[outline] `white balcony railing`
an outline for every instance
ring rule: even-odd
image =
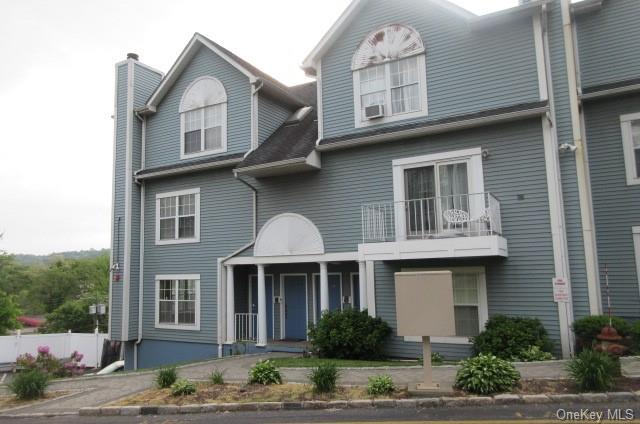
[[[256,313],[235,313],[235,340],[240,341],[257,341],[257,332],[258,324],[257,326],[258,319]]]
[[[444,196],[395,202],[390,202],[366,204],[362,206],[362,225],[363,243],[374,243],[411,240],[459,237],[472,237],[502,234],[501,221],[500,203],[496,197],[489,193],[472,193],[467,194]]]

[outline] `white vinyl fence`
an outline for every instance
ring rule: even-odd
[[[19,334],[8,336],[0,336],[0,363],[14,363],[17,357],[22,354],[29,353],[35,356],[37,355],[39,346],[48,346],[51,354],[58,358],[68,358],[75,350],[84,355],[80,362],[89,367],[98,367],[100,360],[102,351],[103,341],[107,338],[107,334],[99,333],[69,333],[41,334],[35,334],[23,335]]]

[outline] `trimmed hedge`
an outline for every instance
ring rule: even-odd
[[[492,354],[499,358],[507,360],[513,360],[521,357],[522,351],[530,349],[533,346],[537,346],[541,351],[548,352],[552,351],[553,345],[542,323],[537,318],[515,317],[509,317],[501,315],[495,315],[488,320],[485,326],[485,330],[472,339],[475,354]]]
[[[389,325],[378,317],[374,318],[369,316],[367,310],[361,311],[353,309],[348,309],[343,311],[325,311],[317,324],[310,327],[309,334],[309,340],[319,357],[338,359],[360,359],[367,360],[378,359],[384,357],[383,348],[385,340],[390,336],[392,331]]]

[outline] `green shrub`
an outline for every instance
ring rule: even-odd
[[[631,330],[632,346],[632,352],[637,355],[640,355],[640,321],[636,321],[633,325]]]
[[[44,394],[49,381],[47,374],[35,369],[30,370],[18,373],[8,385],[10,391],[19,399],[37,399],[43,397]]]
[[[172,386],[176,382],[177,378],[177,372],[175,367],[165,367],[167,368],[162,368],[158,370],[155,381],[159,388],[167,388]]]
[[[210,378],[210,382],[215,385],[223,385],[224,383],[223,372],[219,370],[215,370],[211,373]]]
[[[481,354],[475,357],[460,362],[460,366],[455,379],[455,386],[467,392],[471,393],[484,395],[507,391],[514,387],[520,379],[520,375],[510,362],[507,361],[490,354]]]
[[[605,391],[611,388],[614,376],[619,375],[619,366],[618,362],[605,353],[587,349],[584,350],[568,363],[567,370],[572,379],[574,379],[578,387],[582,391]]]
[[[396,388],[391,377],[388,375],[379,375],[368,378],[367,393],[372,396],[376,396],[389,394],[395,392]]]
[[[444,358],[443,355],[438,352],[432,352],[431,355],[431,360],[432,364],[441,364],[444,362]]]
[[[538,346],[542,351],[550,352],[553,346],[545,328],[537,318],[514,317],[508,317],[501,315],[495,315],[488,320],[485,326],[485,330],[472,339],[474,352],[477,354],[492,354],[502,359],[509,360],[514,357],[518,357],[521,351],[532,346]]]
[[[282,384],[282,378],[278,368],[269,360],[263,360],[256,363],[256,365],[249,370],[249,384],[260,384],[264,385],[277,384]]]
[[[335,391],[337,381],[339,374],[337,367],[333,364],[329,363],[330,364],[322,364],[312,370],[309,378],[313,385],[315,393],[331,393]]]
[[[180,379],[171,385],[171,392],[173,396],[181,396],[190,395],[196,393],[197,389],[195,384],[187,379]]]
[[[358,359],[369,360],[383,358],[383,348],[385,340],[391,335],[391,329],[387,323],[379,318],[370,317],[366,311],[360,311],[353,309],[349,309],[342,311],[325,311],[317,324],[310,327],[309,334],[309,339],[318,356],[327,358],[344,359]]]
[[[601,332],[602,328],[609,325],[609,317],[604,315],[592,315],[574,321],[572,327],[576,337],[576,347],[578,352],[579,352],[585,349],[591,349],[595,342],[597,341],[596,336]],[[619,335],[624,337],[630,335],[631,331],[631,325],[623,319],[618,317],[612,317],[612,325],[617,331]]]
[[[521,350],[517,357],[512,358],[512,361],[532,362],[535,361],[546,361],[555,359],[553,355],[549,352],[543,351],[537,346],[531,346],[527,349]]]

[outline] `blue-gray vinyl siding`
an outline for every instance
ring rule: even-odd
[[[584,247],[577,180],[575,155],[561,152],[559,158],[564,207],[571,282],[574,308],[574,317],[578,319],[589,314],[589,306]],[[566,143],[573,144],[568,85],[560,5],[560,1],[554,1],[550,6],[548,29],[549,34],[550,60],[555,111],[555,129],[557,133],[557,140],[559,144]]]
[[[540,317],[554,340],[559,341],[557,308],[553,300],[551,282],[554,275],[553,253],[551,240],[544,153],[540,118],[530,120],[406,140],[401,140],[359,148],[323,153],[321,171],[297,174],[295,179],[288,176],[259,179],[255,183],[259,191],[259,227],[275,215],[286,212],[299,213],[314,222],[323,236],[326,252],[356,251],[361,239],[361,204],[393,201],[392,159],[478,147],[489,150],[490,155],[483,163],[485,190],[495,194],[501,201],[503,233],[509,244],[509,258],[504,260],[486,259],[490,312]],[[394,298],[389,288],[393,285],[392,274],[381,272],[376,278],[376,286],[387,287],[375,295],[377,308],[386,320],[392,321]],[[389,349],[394,356],[413,355],[416,348],[412,345],[394,342]],[[442,263],[435,261],[434,267]]]
[[[577,34],[581,72],[582,87],[587,87],[640,77],[640,2],[636,0],[606,0],[598,11],[577,17]]]
[[[206,47],[201,47],[158,106],[157,112],[149,117],[147,127],[146,154],[146,167],[149,168],[166,165],[175,164],[185,160],[180,160],[180,123],[179,106],[184,92],[190,83],[197,78],[203,76],[212,76],[220,80],[226,90],[227,98],[227,151],[218,155],[246,152],[250,148],[251,132],[251,89],[248,77]]]
[[[120,340],[122,333],[122,290],[123,284],[122,279],[124,267],[125,203],[125,182],[126,138],[127,96],[127,80],[128,70],[127,63],[123,62],[116,68],[115,133],[114,182],[113,205],[112,250],[114,264],[119,264],[121,281],[114,281],[110,282],[112,294],[110,315],[111,331],[111,337],[116,340]]]
[[[228,255],[250,241],[252,237],[252,193],[242,182],[235,180],[229,168],[158,180],[152,180],[146,183],[145,222],[144,306],[143,317],[143,339],[167,340],[206,343],[217,343],[217,292],[218,278],[217,259]],[[163,329],[155,328],[155,276],[161,274],[200,274],[200,331]],[[155,234],[156,194],[200,187],[200,242],[196,243],[165,245],[155,245]]]
[[[198,361],[212,359],[218,357],[218,345],[210,343],[192,343],[178,342],[167,340],[162,341],[154,340],[143,340],[139,346],[138,363],[138,368],[147,368],[156,367],[184,362]],[[133,363],[133,356],[131,346],[124,351],[129,353],[128,357],[125,357],[125,365],[128,369],[132,369],[126,365]],[[132,343],[127,344],[129,347]]]
[[[584,103],[587,142],[588,146],[598,252],[600,263],[608,266],[613,314],[634,320],[640,319],[640,305],[639,282],[637,273],[632,232],[632,226],[640,226],[640,185],[627,185],[620,121],[620,115],[640,112],[640,95],[632,95]],[[606,309],[606,292],[602,281],[603,304]]]
[[[138,331],[138,310],[139,288],[140,254],[140,186],[132,183],[131,204],[131,267],[129,283],[129,340],[136,339]],[[161,74],[136,62],[134,66],[133,85],[133,105],[134,109],[145,105],[147,100],[160,81]],[[135,117],[132,121],[132,170],[142,169],[142,123]]]
[[[268,97],[259,93],[258,100],[259,143],[263,142],[291,115],[292,111],[280,104],[274,101]]]
[[[472,30],[461,17],[429,1],[407,0],[398,1],[370,0],[355,19],[322,58],[322,99],[325,137],[337,136],[373,128],[369,127],[355,129],[354,116],[353,84],[351,66],[352,57],[361,42],[373,31],[390,23],[406,24],[414,28],[420,33],[426,49],[427,98],[429,116],[420,120],[433,120],[445,117],[539,100],[539,94],[532,21],[528,18],[521,19],[487,30]],[[411,121],[407,120],[394,122],[400,124]]]

